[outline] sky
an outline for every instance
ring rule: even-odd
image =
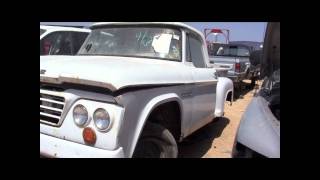
[[[265,22],[187,22],[185,23],[203,32],[205,28],[212,28],[229,29],[230,31],[230,41],[255,41],[262,42],[264,38],[265,29],[267,23]],[[223,41],[224,43],[225,39],[221,36],[218,36],[218,41]],[[209,36],[210,40],[214,38],[213,34]]]
[[[197,29],[203,33],[205,28],[214,28],[229,29],[230,31],[230,41],[255,41],[262,42],[264,37],[265,30],[267,23],[265,22],[184,22],[187,24]],[[40,22],[40,24],[49,24],[68,25],[72,25],[89,26],[93,23],[91,22]],[[218,41],[224,42],[225,40],[222,36],[218,36]],[[211,35],[210,34],[209,39],[209,40],[213,40],[215,36]]]

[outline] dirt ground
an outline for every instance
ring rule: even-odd
[[[250,80],[243,82],[244,86],[241,90],[235,91],[234,101],[231,106],[229,102],[225,104],[225,114],[223,118],[216,118],[209,124],[200,129],[188,137],[181,143],[179,145],[179,157],[184,158],[230,158],[233,145],[235,138],[236,132],[242,116],[247,106],[258,89],[261,85],[261,81],[257,81],[255,88],[249,88]]]

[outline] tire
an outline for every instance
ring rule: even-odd
[[[158,124],[147,122],[140,138],[135,149],[135,151],[133,155],[134,158],[177,158],[178,156],[178,148],[175,139],[169,130]]]

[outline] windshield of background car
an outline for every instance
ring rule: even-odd
[[[175,29],[162,27],[135,27],[113,27],[101,28],[92,30],[92,31],[82,46],[77,55],[94,55],[117,56],[125,56],[140,57],[162,59],[178,61],[181,61],[182,51],[182,44],[181,31]]]
[[[210,55],[217,56],[225,56],[248,57],[250,56],[250,52],[248,48],[244,46],[230,45],[223,44],[219,45],[213,45],[213,50],[209,51],[211,52]]]
[[[40,36],[47,30],[41,29],[40,30]]]

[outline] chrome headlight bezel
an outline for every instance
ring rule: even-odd
[[[73,114],[73,120],[75,124],[79,127],[84,127],[88,124],[90,119],[89,114],[87,109],[84,105],[80,104],[77,104],[73,109],[72,114],[73,112],[72,116]],[[83,111],[81,114],[80,111]],[[83,117],[80,116],[85,116]],[[84,118],[82,119],[79,118]],[[76,112],[77,111],[79,112]],[[77,113],[79,114],[76,114]],[[79,117],[76,117],[77,116]]]
[[[105,132],[106,132],[111,128],[112,124],[112,119],[110,114],[106,109],[102,108],[97,108],[94,112],[92,116],[93,118],[94,124],[98,131]]]

